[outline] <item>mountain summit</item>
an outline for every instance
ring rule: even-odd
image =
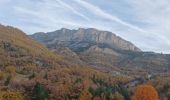
[[[36,33],[30,36],[33,38],[46,45],[50,48],[59,47],[67,47],[74,51],[79,52],[80,52],[93,46],[99,47],[102,48],[108,48],[114,50],[120,50],[137,51],[141,51],[141,50],[130,42],[125,40],[120,37],[115,35],[114,33],[106,31],[101,31],[93,28],[83,29],[85,28],[80,28],[76,30],[72,30],[64,28],[60,29],[53,32],[44,33],[42,32]]]

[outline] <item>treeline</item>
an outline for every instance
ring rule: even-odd
[[[5,68],[5,70],[1,71],[0,76],[1,80],[0,81],[1,85],[0,96],[0,100],[157,100],[159,99],[158,94],[155,88],[151,85],[141,85],[137,86],[134,90],[130,90],[126,89],[123,85],[119,84],[128,81],[128,80],[118,77],[113,77],[109,75],[95,70],[89,69],[86,67],[78,67],[54,69],[51,70],[49,69],[38,70],[33,72],[26,73],[22,73],[18,71],[15,67],[10,66]]]

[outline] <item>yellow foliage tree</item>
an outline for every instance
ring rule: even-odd
[[[111,95],[110,96],[110,100],[124,100],[124,97],[119,93],[117,92]]]
[[[24,98],[22,94],[18,92],[5,91],[1,91],[0,94],[0,100],[24,100]]]
[[[150,85],[141,85],[137,87],[135,93],[133,97],[132,95],[132,100],[158,100],[158,94],[154,87]]]
[[[14,75],[16,74],[16,68],[13,66],[7,66],[9,67],[5,67],[7,68],[5,69],[7,73]]]

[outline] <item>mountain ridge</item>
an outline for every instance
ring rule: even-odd
[[[101,31],[94,28],[90,28],[84,29],[85,28],[80,28],[76,30],[75,29],[71,30],[71,29],[62,28],[62,29],[51,32],[43,33],[44,32],[39,32],[32,35],[30,36],[33,38],[45,44],[49,44],[47,45],[49,46],[54,44],[58,46],[61,44],[63,47],[63,44],[67,46],[68,48],[68,45],[73,45],[71,46],[80,45],[84,45],[84,47],[90,47],[94,45],[106,46],[112,49],[116,49],[137,51],[141,51],[140,49],[130,42],[125,40],[111,32],[107,31]],[[58,42],[56,41],[63,42],[75,42],[70,44],[65,43],[61,43],[55,44]],[[71,49],[75,49],[77,47],[70,47]],[[85,44],[81,44],[82,41]],[[49,41],[52,40],[54,41]],[[48,33],[48,37],[47,35]]]

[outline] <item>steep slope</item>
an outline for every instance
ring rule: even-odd
[[[139,52],[141,53],[137,53],[129,54],[129,56],[118,63],[118,64],[123,67],[130,68],[140,69],[142,68],[146,70],[151,73],[155,72],[153,71],[160,73],[162,72],[165,73],[170,71],[170,55],[166,54],[160,54],[152,52]]]
[[[8,26],[6,26],[0,25],[0,66],[7,66],[11,65],[20,67],[28,65],[27,66],[35,65],[33,66],[52,66],[53,63],[51,62],[59,61],[60,59],[60,58],[56,56],[45,47],[39,43],[30,38],[23,32],[18,29]]]
[[[73,65],[85,65],[85,63],[84,62],[80,60],[80,58],[76,53],[72,51],[68,48],[66,47],[62,47],[64,48],[60,48],[52,49],[51,51],[56,54],[62,56],[64,59],[65,60],[70,64]]]

